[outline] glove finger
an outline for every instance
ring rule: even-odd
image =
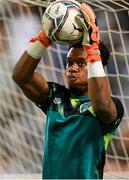
[[[89,43],[90,41],[88,28],[87,27],[83,20],[78,16],[75,17],[75,18],[77,22],[83,29],[83,36],[82,45],[90,44]]]
[[[95,42],[99,43],[100,42],[100,38],[99,27],[95,27],[93,32],[91,34],[91,39]]]
[[[30,39],[30,42],[34,42],[38,40],[37,36],[33,37]]]
[[[90,43],[90,40],[88,31],[84,31],[82,43],[82,45],[85,45]]]
[[[88,29],[85,23],[82,19],[83,18],[78,17],[80,16],[75,16],[75,20],[77,23],[78,24],[83,28],[83,31],[85,28],[88,32]]]
[[[84,3],[83,2],[80,8],[83,14],[84,12],[88,17],[90,20],[90,21],[94,21],[95,23],[96,16],[93,10],[88,4]]]
[[[80,8],[83,15],[85,19],[89,17],[89,27],[90,25],[89,29],[90,35],[90,40],[92,40],[91,43],[92,41],[98,43],[99,45],[100,40],[100,36],[99,29],[96,23],[96,17],[95,13],[91,7],[87,4],[86,3],[82,3],[81,7]]]
[[[86,24],[89,29],[90,23],[90,19],[88,15],[87,15],[85,11],[82,10],[81,12],[83,15],[85,24]]]

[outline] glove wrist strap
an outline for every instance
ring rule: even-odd
[[[104,71],[104,69],[101,61],[97,61],[93,63],[89,62],[87,63],[88,75],[88,80],[89,78],[98,77],[105,77],[106,75]]]
[[[38,60],[39,59],[41,58],[43,53],[46,48],[46,47],[43,46],[40,42],[41,41],[36,40],[38,41],[32,42],[30,42],[26,50],[29,55],[33,57],[33,58]]]

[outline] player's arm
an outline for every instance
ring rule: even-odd
[[[40,31],[40,32],[36,37],[32,38],[30,43],[26,50],[22,55],[16,64],[13,71],[12,77],[13,79],[18,85],[22,90],[23,92],[28,98],[36,103],[45,102],[46,99],[48,95],[48,92],[49,90],[47,81],[42,77],[39,73],[35,72],[35,70],[37,66],[40,61],[43,51],[49,46],[50,42],[50,40],[48,39],[43,31]]]
[[[116,120],[117,116],[117,112],[115,104],[113,100],[112,101],[110,85],[108,79],[105,74],[102,63],[101,58],[99,47],[100,39],[98,26],[96,24],[96,17],[94,12],[90,6],[85,3],[82,3],[81,8],[82,11],[85,19],[85,21],[87,21],[89,25],[89,27],[83,24],[82,20],[81,23],[83,26],[84,31],[83,46],[88,55],[88,58],[86,59],[87,63],[88,73],[88,92],[91,99],[91,102],[94,110],[97,115],[100,119],[101,120],[106,123],[111,123]],[[89,36],[89,40],[90,38],[89,44],[87,44],[87,39],[85,38],[87,35],[86,31],[90,31]]]

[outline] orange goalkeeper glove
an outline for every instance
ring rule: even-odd
[[[52,41],[48,38],[43,30],[41,30],[37,36],[33,37],[30,41],[30,42],[34,42],[38,40],[43,46],[47,48],[50,44],[51,42]]]
[[[28,45],[26,52],[27,50],[27,53],[35,59],[40,59],[42,55],[44,50],[48,47],[49,47],[49,46],[51,43],[50,39],[48,38],[43,30],[41,30],[38,34],[38,35],[34,37],[30,40],[29,47]]]
[[[84,3],[82,3],[80,7],[82,13],[84,17],[84,21],[80,18],[78,16],[76,17],[78,22],[83,28],[84,33],[82,43],[88,55],[87,62],[90,62],[101,61],[101,57],[99,47],[100,39],[100,35],[99,28],[96,23],[96,16],[93,10],[88,4]],[[89,33],[89,38],[87,34],[87,33],[88,31]]]
[[[100,40],[100,35],[99,28],[97,25],[96,20],[96,16],[93,10],[88,4],[84,3],[82,3],[80,7],[81,11],[84,16],[84,22],[81,18],[77,17],[77,20],[80,25],[82,25],[84,32],[82,43],[85,50],[88,56],[86,59],[88,72],[88,79],[95,77],[104,77],[106,76],[104,71],[101,59],[101,56],[99,48]],[[89,37],[86,39],[87,30],[89,33]]]

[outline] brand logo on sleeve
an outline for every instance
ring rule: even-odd
[[[54,104],[61,104],[62,101],[61,98],[55,97],[54,100]]]
[[[82,113],[86,111],[91,104],[90,102],[86,102],[81,105],[80,106],[80,113]]]

